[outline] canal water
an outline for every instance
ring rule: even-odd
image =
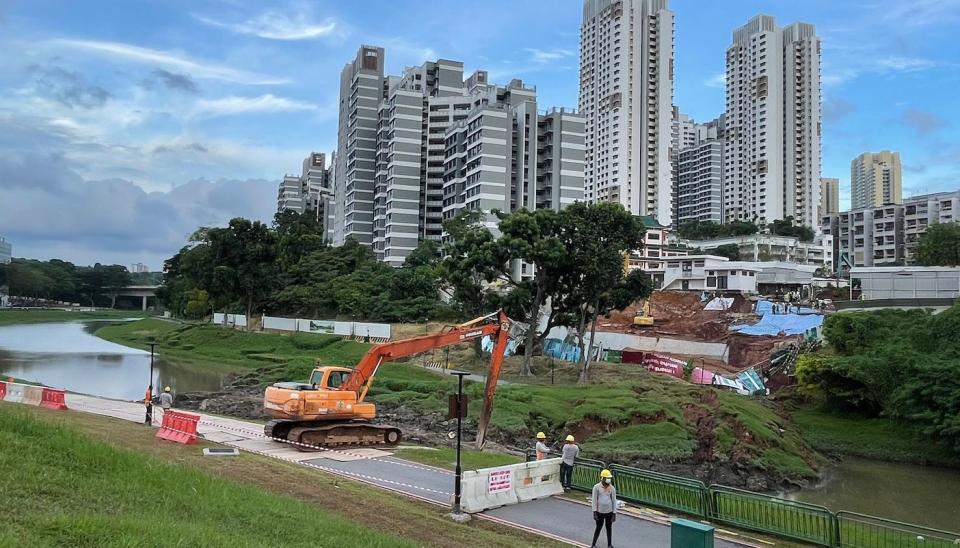
[[[845,510],[960,533],[960,470],[882,462],[859,458],[845,457],[843,461],[834,465],[821,485],[785,495],[789,498],[824,506],[834,511]]]
[[[150,378],[150,353],[106,341],[92,334],[103,322],[91,321],[0,326],[0,378],[14,377],[82,393],[127,400],[141,400]],[[155,357],[153,383],[155,392],[169,385],[174,392],[213,391],[222,388],[223,374],[195,370],[165,360],[161,354]]]

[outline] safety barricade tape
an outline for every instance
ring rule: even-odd
[[[370,481],[382,482],[400,487],[416,489],[422,491],[448,496],[452,494],[450,492],[428,488],[412,484],[405,483],[369,475],[325,466],[305,461],[299,461],[291,459],[262,450],[247,448],[237,445],[237,442],[216,442],[236,448],[240,450],[265,456],[326,471],[333,474],[342,475],[359,478]],[[284,440],[277,438],[273,438],[274,440],[293,445],[306,445],[288,440]],[[436,472],[437,469],[428,468],[411,465],[413,467]],[[190,433],[170,428],[168,430],[184,434]],[[330,451],[336,451],[331,449],[314,446],[308,446]],[[369,460],[377,460],[376,458],[360,456]],[[407,464],[405,463],[398,463],[391,461],[396,464]]]
[[[198,424],[213,427],[223,430],[229,430],[260,438],[273,440],[274,441],[308,449],[321,453],[326,452],[337,454],[364,460],[382,460],[383,457],[374,457],[341,449],[337,449],[289,440],[283,438],[268,436],[262,432],[258,432],[248,428],[241,428],[224,425],[201,418]],[[450,472],[439,468],[414,464],[397,459],[389,462],[404,467],[449,475],[454,475]],[[159,421],[154,417],[154,423]]]

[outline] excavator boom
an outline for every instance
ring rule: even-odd
[[[264,400],[264,411],[274,419],[265,428],[267,435],[306,445],[370,445],[399,443],[400,433],[397,428],[370,424],[369,420],[375,417],[375,407],[364,400],[380,366],[384,363],[424,352],[490,336],[495,339],[484,395],[484,403],[478,427],[477,446],[482,447],[491,413],[493,401],[512,322],[502,311],[447,328],[437,333],[374,345],[363,357],[353,370],[331,367],[320,367],[314,370],[310,383],[277,383],[267,389]]]

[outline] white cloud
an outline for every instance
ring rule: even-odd
[[[877,65],[882,68],[894,71],[911,71],[922,70],[934,67],[936,64],[933,60],[911,57],[891,56],[876,60]]]
[[[574,56],[576,52],[570,50],[557,48],[549,50],[544,50],[536,48],[525,48],[526,51],[532,54],[532,61],[539,63],[546,63],[556,61]]]
[[[883,13],[885,20],[899,27],[904,27],[916,29],[926,27],[953,24],[960,20],[960,3],[955,0],[913,0],[909,2],[904,2],[900,0],[890,0],[875,7],[876,11],[871,10],[872,13]]]
[[[704,81],[704,85],[708,87],[715,88],[724,88],[726,84],[726,77],[725,73],[717,73],[712,76]]]
[[[304,111],[318,110],[317,105],[270,94],[266,94],[255,97],[232,96],[209,100],[205,99],[198,100],[195,104],[193,113],[197,116],[206,117],[242,114],[283,112]]]
[[[287,14],[283,12],[269,11],[247,20],[239,22],[227,22],[219,18],[193,14],[194,18],[203,23],[213,26],[226,29],[238,34],[251,35],[267,39],[289,41],[314,39],[332,35],[338,28],[337,23],[331,19],[320,22],[313,21],[304,13]]]
[[[88,52],[93,54],[135,62],[175,69],[187,73],[192,77],[217,80],[250,85],[267,85],[289,83],[288,79],[278,78],[242,70],[211,62],[194,60],[184,55],[172,52],[141,47],[118,42],[65,39],[54,39],[46,43],[59,50]]]

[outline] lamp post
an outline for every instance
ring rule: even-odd
[[[462,371],[451,371],[451,374],[458,376],[458,391],[455,403],[455,411],[457,422],[457,441],[454,497],[453,510],[451,516],[455,521],[468,521],[470,518],[468,514],[464,514],[461,509],[461,480],[462,476],[461,455],[462,423],[462,417],[466,409],[466,401],[463,392],[463,377],[470,373]]]
[[[156,343],[154,342],[149,342],[150,350],[150,373],[147,393],[146,414],[145,423],[152,426],[153,418],[153,407],[152,403],[154,370],[154,354]]]

